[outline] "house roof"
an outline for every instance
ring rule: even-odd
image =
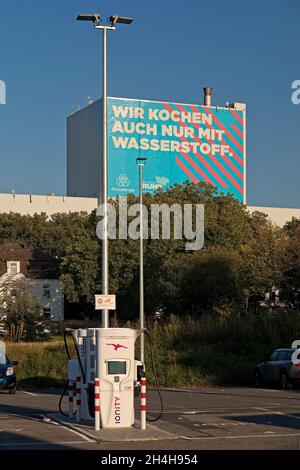
[[[0,267],[0,271],[3,271],[3,264],[9,261],[21,261],[21,273],[30,278],[49,279],[55,279],[59,277],[59,264],[57,259],[45,253],[35,249],[25,243],[15,243],[8,242],[0,244],[0,262],[2,265],[2,270]]]
[[[35,249],[31,247],[25,243],[2,243],[0,246],[0,260],[5,261],[42,261],[57,262],[57,259],[45,253]]]

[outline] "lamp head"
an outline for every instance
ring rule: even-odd
[[[137,166],[138,165],[144,165],[147,159],[148,158],[142,158],[140,157],[136,159]]]
[[[111,24],[111,26],[113,26],[117,23],[127,24],[131,24],[133,21],[133,19],[132,18],[124,17],[116,15],[113,15],[109,17],[108,20]]]
[[[94,25],[99,25],[101,21],[101,18],[99,13],[94,13],[96,14],[81,14],[76,17],[77,21],[89,21],[93,22]]]

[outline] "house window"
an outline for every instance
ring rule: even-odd
[[[12,288],[10,291],[11,298],[12,297],[17,297],[18,293],[18,290],[16,288]]]
[[[46,284],[44,284],[43,287],[43,298],[45,298],[50,299],[51,295],[50,289],[50,285]]]
[[[44,307],[43,310],[43,316],[46,318],[50,318],[51,312],[51,307]]]
[[[14,275],[19,273],[20,271],[20,262],[18,261],[8,261],[7,264],[7,273],[11,275]]]

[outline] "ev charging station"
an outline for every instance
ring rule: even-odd
[[[110,427],[126,427],[134,425],[134,382],[136,378],[137,365],[134,358],[135,342],[137,335],[137,331],[129,328],[116,329],[98,329],[96,332],[96,357],[100,359],[97,365],[98,375],[100,382],[100,401],[101,413],[100,417],[103,428]]]
[[[138,384],[139,374],[142,367],[141,362],[135,359],[135,342],[138,336],[138,331],[130,328],[89,328],[69,331],[77,345],[78,359],[69,359],[68,368],[69,404],[68,416],[78,423],[95,419],[95,429],[106,428],[124,428],[133,426],[135,421],[134,404],[135,390]]]

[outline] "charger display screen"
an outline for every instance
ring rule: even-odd
[[[108,361],[107,365],[108,369],[107,373],[110,375],[126,375],[126,361]]]

